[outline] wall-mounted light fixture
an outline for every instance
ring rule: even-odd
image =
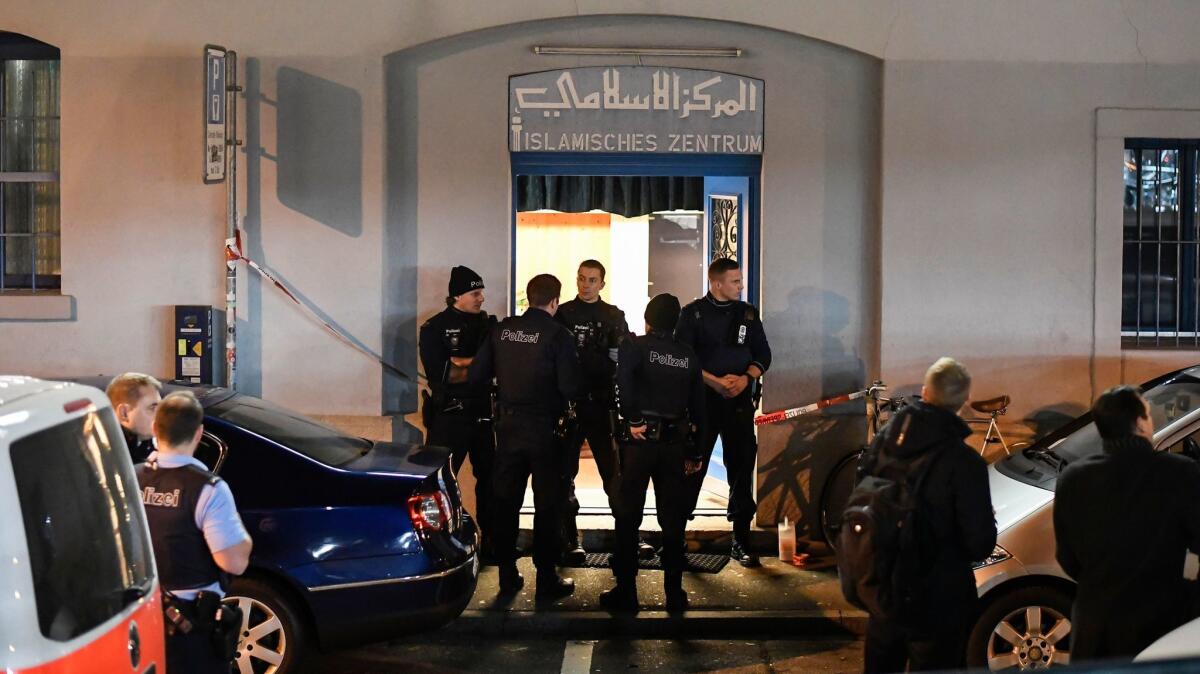
[[[742,48],[703,48],[665,47],[661,48],[641,47],[585,47],[563,46],[535,46],[532,51],[538,55],[610,56],[672,57],[736,58],[742,56],[743,52]]]

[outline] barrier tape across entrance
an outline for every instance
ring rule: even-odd
[[[321,325],[329,332],[341,341],[405,380],[412,381],[412,377],[374,353],[357,343],[354,339],[326,321],[310,307],[299,299],[279,280],[260,264],[241,253],[241,230],[238,229],[234,238],[226,240],[225,255],[227,262],[242,261],[264,278],[269,281],[294,303],[304,311],[307,316]]]
[[[754,420],[754,425],[762,425],[776,423],[816,412],[829,407],[864,398],[869,395],[870,389],[862,390],[829,398],[804,406],[786,409],[757,416]]]

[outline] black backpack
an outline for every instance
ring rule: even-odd
[[[912,416],[904,415],[899,429],[888,428],[881,433],[863,461],[863,476],[850,494],[838,531],[837,564],[843,594],[848,601],[876,617],[895,620],[905,618],[909,596],[921,574],[922,558],[917,532],[918,498],[923,482],[940,451],[935,449],[910,458],[897,458],[892,450],[902,442]]]

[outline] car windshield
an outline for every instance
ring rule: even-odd
[[[1144,396],[1147,401],[1156,432],[1165,430],[1186,416],[1192,411],[1200,408],[1200,368],[1194,368],[1145,391]],[[1099,435],[1094,423],[1090,423],[1069,436],[1058,445],[1052,445],[1053,452],[1068,463],[1100,452],[1102,447]]]
[[[999,472],[1020,481],[1047,489],[1054,489],[1059,471],[1068,464],[1102,451],[1102,442],[1089,412],[1049,434],[1024,451],[1005,458],[995,464]],[[1171,427],[1200,407],[1200,367],[1164,376],[1143,385],[1144,395],[1148,403],[1156,432],[1159,436],[1174,432]]]
[[[281,444],[315,460],[330,466],[340,466],[360,457],[372,448],[372,443],[365,439],[351,436],[292,411],[253,397],[237,395],[209,408],[208,412],[217,417]]]

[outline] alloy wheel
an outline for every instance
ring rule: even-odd
[[[267,605],[253,598],[241,596],[225,597],[225,603],[236,605],[242,612],[242,621],[237,652],[234,661],[239,674],[275,674],[284,659],[287,647],[287,636],[279,616]]]
[[[1046,669],[1053,666],[1067,666],[1070,662],[1069,643],[1063,641],[1071,632],[1071,624],[1068,617],[1050,607],[1034,605],[1023,607],[1008,614],[997,624],[989,638],[987,648],[987,660],[990,671],[1033,670]]]

